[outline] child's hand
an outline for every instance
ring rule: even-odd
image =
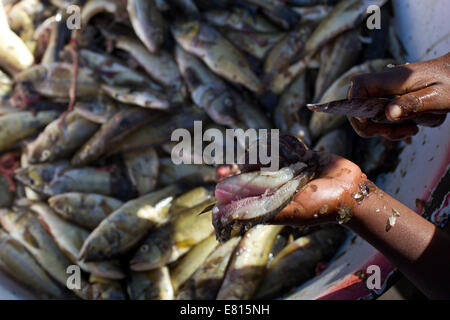
[[[385,72],[360,75],[353,78],[348,94],[348,98],[381,97],[398,96],[386,107],[385,112],[387,118],[392,121],[392,124],[383,124],[375,123],[367,119],[349,118],[350,122],[358,134],[365,137],[376,136],[383,136],[390,139],[401,139],[416,134],[418,130],[416,125],[409,123],[395,123],[399,120],[418,119],[425,114],[440,114],[443,121],[450,110],[450,52],[442,57],[432,60],[394,67]]]
[[[365,183],[370,183],[357,165],[346,159],[335,155],[327,154],[319,154],[322,164],[317,177],[310,182],[300,191],[296,195],[289,205],[282,210],[274,219],[272,222],[279,224],[300,225],[308,225],[336,221],[338,217],[338,212],[340,209],[342,214],[351,212],[357,200],[361,187],[365,187]]]

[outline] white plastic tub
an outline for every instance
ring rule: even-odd
[[[358,237],[354,237],[347,242],[339,256],[324,273],[301,286],[288,299],[348,299],[369,298],[380,294],[386,289],[387,279],[393,274],[394,268],[388,260],[363,240]],[[414,137],[411,144],[406,145],[400,156],[401,160],[395,171],[376,182],[379,186],[411,208],[415,208],[417,199],[428,201],[444,175],[450,168],[450,116],[446,122],[438,128],[421,128],[419,134]],[[440,56],[450,51],[450,2],[446,0],[393,0],[397,26],[397,31],[408,53],[407,60],[411,62],[429,59]],[[0,272],[0,299],[28,299],[34,297]],[[373,292],[367,289],[365,282],[358,276],[372,264],[378,265],[381,269],[383,286],[380,290]],[[449,201],[450,190],[436,202],[440,203],[432,216],[435,221],[441,221],[450,211]]]

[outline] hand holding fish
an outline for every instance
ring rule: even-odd
[[[213,210],[213,222],[219,240],[225,240],[257,224],[274,224],[296,226],[301,226],[326,223],[335,221],[346,226],[370,243],[392,262],[423,292],[430,297],[439,298],[448,297],[448,287],[435,285],[443,283],[442,277],[446,277],[446,283],[450,283],[449,275],[444,271],[450,264],[450,257],[444,253],[450,244],[450,237],[434,225],[386,193],[371,182],[356,164],[339,156],[307,150],[297,141],[288,136],[282,136],[280,143],[280,153],[283,165],[289,165],[277,171],[267,175],[256,166],[243,168],[244,173],[230,177],[220,182],[216,188],[217,205]],[[431,267],[435,271],[425,279],[424,275]],[[308,170],[313,170],[314,176],[307,175]]]
[[[396,97],[385,107],[385,115],[393,124],[375,123],[370,120],[351,117],[349,119],[356,132],[362,137],[381,136],[394,140],[414,135],[419,131],[415,123],[406,122],[398,123],[403,120],[416,120],[434,114],[442,118],[441,124],[450,110],[449,98],[450,94],[450,52],[445,55],[436,59],[393,67],[388,71],[355,76],[352,80],[348,95],[348,99],[376,97]]]
[[[291,202],[278,214],[274,218],[270,223],[296,225],[303,226],[335,221],[344,222],[350,217],[354,206],[357,205],[360,189],[365,189],[368,182],[366,175],[362,173],[360,168],[352,162],[344,158],[335,155],[322,153],[324,154],[316,154],[319,158],[320,164],[319,168],[314,179],[307,183],[300,191],[296,193]]]

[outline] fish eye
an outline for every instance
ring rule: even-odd
[[[148,245],[142,245],[140,251],[143,252],[147,252],[149,248]]]

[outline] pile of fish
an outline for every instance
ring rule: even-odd
[[[277,129],[296,137],[312,149],[338,154],[356,161],[368,174],[376,175],[384,169],[382,161],[395,152],[396,145],[380,139],[362,140],[355,135],[343,115],[311,112],[305,105],[345,99],[350,79],[357,74],[382,70],[390,64],[402,62],[402,47],[389,23],[392,18],[387,0],[127,0],[1,0],[0,9],[0,269],[42,298],[124,299],[248,299],[283,297],[305,281],[320,273],[320,266],[331,260],[347,237],[346,230],[336,225],[302,228],[248,224],[243,235],[226,235],[218,241],[214,233],[211,208],[216,202],[214,192],[219,164],[174,164],[173,157],[188,158],[194,154],[174,154],[171,133],[179,127],[193,131],[194,121],[202,121],[204,129]],[[281,178],[302,175],[306,181],[312,175],[299,163],[281,170],[272,180],[287,188],[299,188]],[[371,3],[381,6],[382,30],[368,30],[365,23],[366,9]],[[251,203],[250,220],[260,215],[263,204]],[[278,205],[289,200],[275,194],[270,198]],[[67,12],[70,4],[81,7],[77,28],[77,11]],[[80,271],[77,282],[68,279],[78,267]]]

